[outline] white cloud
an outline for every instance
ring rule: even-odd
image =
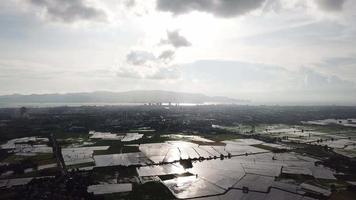
[[[184,37],[180,35],[178,30],[176,30],[171,32],[167,30],[167,39],[161,39],[160,43],[157,48],[157,46],[153,47],[153,50],[133,50],[129,52],[126,56],[126,60],[119,66],[117,74],[120,77],[138,79],[168,80],[179,79],[180,77],[180,71],[178,66],[174,64],[174,57],[176,53],[180,47],[186,47],[191,46],[191,43]],[[173,46],[168,50],[165,45]],[[159,52],[155,54],[153,51]],[[164,46],[162,51],[162,46]]]
[[[342,79],[336,75],[320,73],[311,67],[303,67],[295,71],[285,69],[278,66],[244,62],[220,60],[202,60],[182,66],[182,78],[184,81],[193,80],[197,80],[194,86],[202,88],[201,92],[208,93],[211,91],[219,92],[218,95],[225,95],[229,94],[237,98],[242,97],[257,101],[273,101],[271,102],[286,101],[302,102],[315,101],[323,102],[330,101],[337,102],[346,101],[351,102],[356,100],[356,83],[352,81]]]
[[[309,95],[338,99],[345,98],[354,98],[353,87],[356,75],[356,63],[354,59],[356,52],[356,20],[354,13],[356,6],[355,1],[305,0],[228,1],[224,0],[151,0],[143,1],[121,0],[62,0],[9,0],[4,2],[0,8],[0,26],[3,27],[0,33],[0,60],[24,60],[18,64],[3,64],[0,68],[0,93],[50,91],[126,90],[135,89],[167,89],[172,88],[183,91],[232,96],[239,98],[254,99],[272,98],[279,99],[286,98],[309,99]],[[210,60],[201,67],[191,64],[189,68],[183,63],[194,63],[199,60]],[[107,18],[106,23],[87,23]],[[47,20],[38,20],[38,13]],[[231,65],[221,60],[232,60]],[[65,23],[48,23],[54,20]],[[219,61],[215,65],[212,60]]]
[[[145,79],[158,80],[179,79],[180,77],[180,73],[179,69],[175,66],[157,66],[159,65],[149,68],[140,68],[132,66],[120,66],[116,74],[118,77],[132,79]]]
[[[128,64],[137,65],[145,65],[147,62],[156,60],[156,58],[152,53],[145,51],[132,51],[126,56],[126,60]]]
[[[120,65],[117,72],[117,76],[125,78],[140,79],[155,79],[159,80],[164,79],[177,79],[181,76],[177,66],[172,66],[171,63],[173,56],[175,52],[171,50],[166,50],[160,53],[159,56],[155,56],[153,53],[146,51],[139,50],[135,51],[136,50],[127,53],[126,59],[121,66]]]

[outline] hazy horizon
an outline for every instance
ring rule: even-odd
[[[63,105],[72,106],[88,106],[93,105],[97,106],[114,105],[142,105],[151,102],[150,98],[152,98],[151,93],[159,92],[162,98],[169,98],[166,93],[175,93],[179,96],[180,95],[202,95],[209,98],[224,98],[232,100],[233,98],[236,102],[222,101],[204,101],[203,99],[201,103],[197,103],[192,101],[188,102],[178,102],[174,101],[166,100],[161,101],[161,103],[181,103],[181,105],[188,103],[187,105],[195,105],[228,104],[242,105],[259,106],[264,106],[262,105],[271,106],[356,106],[356,102],[349,102],[345,101],[343,102],[321,101],[268,101],[259,100],[251,101],[250,99],[234,98],[227,96],[211,96],[201,93],[183,92],[163,90],[129,90],[127,91],[95,91],[91,92],[49,93],[36,93],[22,94],[16,93],[12,94],[0,95],[0,108],[5,107],[12,106],[19,107],[23,106],[38,107],[38,106],[43,107],[50,106],[48,107],[65,106]],[[98,97],[99,101],[88,99],[89,101],[82,100],[77,102],[75,101],[71,101],[72,96],[66,97],[62,95],[74,95],[89,94],[89,96],[94,97],[91,95],[101,94],[104,93],[109,93],[118,94],[120,98],[120,94],[128,93],[129,94],[131,93],[142,94],[138,96],[140,100],[128,101],[124,101],[120,100],[116,102],[111,100],[109,101],[101,100],[104,98],[101,96]],[[34,96],[38,96],[41,100],[41,96],[45,96],[47,95],[58,95],[59,100],[54,99],[50,100],[31,101],[24,99],[23,103],[21,98],[25,97]],[[12,97],[17,96],[19,97],[14,100],[19,102],[10,102],[1,98],[6,97]],[[153,102],[160,102],[159,100]],[[140,101],[139,103],[136,101]],[[149,95],[151,96],[144,96]],[[78,97],[74,98],[77,99]]]
[[[0,95],[19,94],[42,94],[104,91],[121,92],[135,90],[160,90],[193,93],[250,100],[253,104],[334,105],[355,105],[356,99],[356,18],[354,12],[356,4],[353,0],[253,0],[249,1],[207,0],[151,0],[145,1],[125,0],[121,1],[107,0],[30,0],[26,1],[8,0],[0,4]]]

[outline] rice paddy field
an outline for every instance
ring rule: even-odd
[[[347,176],[351,169],[346,169],[339,167],[342,163],[356,158],[356,138],[352,120],[322,120],[303,122],[294,125],[288,124],[238,124],[234,126],[212,125],[213,133],[171,132],[159,132],[145,128],[138,132],[90,131],[86,134],[81,134],[75,137],[64,137],[56,140],[60,147],[60,153],[50,138],[40,136],[24,137],[11,139],[1,144],[1,150],[7,153],[1,161],[0,189],[5,190],[26,186],[34,181],[56,176],[63,171],[62,160],[66,170],[72,173],[85,174],[91,179],[86,191],[98,198],[115,199],[127,199],[142,198],[141,193],[151,193],[149,187],[157,188],[158,194],[154,194],[170,199],[259,199],[263,200],[288,199],[302,200],[325,199],[336,195],[335,188],[339,191],[350,187],[356,180],[354,176]],[[342,160],[339,164],[331,163],[333,157]]]

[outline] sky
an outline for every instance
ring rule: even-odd
[[[356,104],[356,1],[351,0],[142,0],[6,0],[0,2],[0,95],[19,93],[29,94],[106,91],[153,90],[165,90],[181,92],[201,93],[213,96],[225,96],[262,103],[294,102],[298,104],[311,103],[338,104]]]

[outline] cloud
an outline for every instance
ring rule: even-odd
[[[152,53],[145,51],[131,51],[130,53],[126,55],[126,59],[127,63],[134,65],[143,65],[147,63],[149,61],[155,60],[156,59],[154,55]]]
[[[179,71],[177,66],[171,66],[169,67],[159,68],[159,70],[155,71],[155,73],[150,74],[146,76],[146,78],[153,79],[163,80],[164,79],[178,79],[180,76],[180,71]]]
[[[124,3],[126,7],[130,8],[135,6],[136,5],[136,1],[134,0],[126,0]]]
[[[167,38],[160,41],[160,45],[169,45],[175,48],[170,49],[166,49],[155,55],[155,54],[150,51],[142,50],[135,50],[131,51],[126,55],[126,59],[124,63],[118,68],[117,76],[121,77],[137,79],[154,79],[158,80],[167,79],[176,79],[180,78],[180,71],[178,66],[172,64],[174,57],[176,53],[180,47],[184,47],[191,46],[191,43],[184,37],[180,35],[178,30],[173,31],[167,31]]]
[[[260,7],[266,0],[157,0],[157,9],[163,11],[167,11],[171,12],[176,15],[181,14],[188,13],[192,11],[198,11],[210,13],[220,17],[232,17],[242,15]]]
[[[191,43],[184,37],[180,35],[179,30],[174,30],[176,31],[167,31],[167,39],[163,39],[161,40],[161,44],[167,44],[171,45],[176,48],[185,47],[191,46]]]
[[[269,45],[274,46],[277,44],[285,43],[286,45],[290,45],[291,43],[295,43],[298,45],[303,44],[307,44],[309,45],[314,44],[318,45],[321,44],[325,45],[335,41],[340,44],[340,42],[347,33],[349,27],[335,21],[318,21],[316,22],[311,22],[289,26],[269,31],[270,32],[264,33],[264,32],[250,36],[244,37],[243,43],[244,42],[249,45]]]
[[[106,15],[104,11],[100,9],[90,6],[86,4],[85,0],[30,0],[30,3],[41,8],[45,11],[47,17],[53,20],[67,22],[72,22],[80,20],[106,20]]]
[[[300,71],[300,75],[303,79],[303,89],[308,90],[323,91],[334,92],[339,90],[341,91],[346,90],[351,88],[355,89],[355,83],[345,80],[342,79],[337,76],[333,75],[328,75],[319,73],[309,68],[302,68]]]
[[[320,70],[328,74],[334,74],[346,80],[353,81],[355,81],[356,73],[356,55],[352,55],[338,57],[333,55],[332,57],[326,57],[319,62],[314,63],[314,66],[318,68]]]
[[[166,50],[164,51],[160,54],[158,58],[165,61],[171,61],[173,58],[175,54],[176,53],[172,50]]]
[[[278,66],[235,61],[217,60],[201,60],[185,65],[181,65],[181,79],[187,82],[190,80],[198,80],[199,84],[202,88],[208,88],[206,92],[211,91],[218,91],[228,93],[235,93],[247,95],[246,98],[259,99],[268,99],[271,101],[324,101],[331,101],[338,102],[356,100],[356,83],[353,81],[346,80],[334,74],[323,73],[320,71],[311,67],[303,67],[298,70],[292,71]]]
[[[356,56],[350,56],[348,57],[334,57],[326,58],[322,64],[322,66],[331,67],[345,66],[346,65],[352,66],[356,66]]]
[[[176,79],[180,78],[180,72],[177,66],[157,66],[149,68],[146,68],[143,66],[140,68],[133,66],[120,66],[116,74],[119,77],[133,79],[142,79],[161,80]]]
[[[135,68],[123,66],[120,66],[116,74],[118,77],[127,78],[139,79],[144,78]]]
[[[119,68],[117,72],[117,76],[126,78],[139,79],[153,79],[157,80],[170,79],[175,79],[179,78],[180,74],[177,66],[172,66],[171,62],[175,53],[173,50],[166,50],[160,53],[159,56],[155,56],[153,53],[146,51],[135,51],[135,50],[128,53],[126,57],[126,61]]]
[[[343,8],[343,6],[346,0],[315,0],[319,8],[326,11],[341,11]]]

